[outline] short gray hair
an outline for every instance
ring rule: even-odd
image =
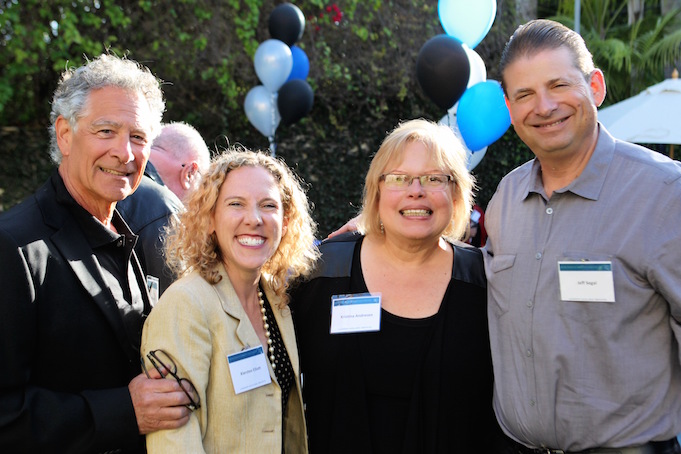
[[[205,173],[210,165],[211,157],[210,152],[201,134],[192,125],[180,121],[163,124],[159,134],[153,141],[152,146],[157,146],[169,152],[173,157],[179,161],[184,161],[188,159],[197,161],[200,173]]]
[[[55,122],[59,116],[63,116],[75,131],[78,119],[84,115],[84,109],[90,93],[94,90],[112,86],[139,93],[145,97],[154,116],[153,121],[154,134],[160,130],[160,126],[165,107],[165,103],[160,86],[162,82],[154,76],[149,69],[132,60],[109,54],[103,54],[98,57],[77,68],[68,68],[62,75],[54,94],[50,116],[51,125],[49,129],[50,139],[50,154],[53,161],[58,165],[61,161],[61,153],[56,140]]]

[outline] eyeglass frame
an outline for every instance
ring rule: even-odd
[[[380,175],[379,181],[383,181],[386,185],[387,189],[396,191],[407,190],[411,185],[415,179],[419,179],[420,187],[427,191],[443,191],[447,189],[449,182],[455,182],[454,177],[446,174],[435,174],[413,175],[389,173]],[[424,180],[432,176],[441,177],[446,177],[447,181],[441,187],[435,188],[430,188],[424,184]],[[407,181],[406,186],[402,187],[390,186],[390,183],[385,182],[387,176],[395,176],[406,177]]]
[[[176,380],[185,394],[189,398],[190,403],[185,405],[190,411],[194,411],[200,408],[200,399],[197,388],[195,386],[189,379],[180,377],[177,374],[177,366],[174,360],[168,353],[161,349],[157,349],[148,352],[146,356],[154,367],[159,373],[164,378],[168,373]],[[182,382],[186,382],[193,389],[197,392],[196,402],[194,399],[184,387]],[[172,371],[157,355],[159,352],[166,356],[172,364]],[[141,362],[143,370],[147,377],[151,378],[148,372],[143,358],[141,358]],[[157,362],[168,372],[165,375],[157,363]]]

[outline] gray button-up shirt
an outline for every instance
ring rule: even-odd
[[[655,152],[613,139],[601,125],[598,144],[587,166],[577,179],[548,199],[542,185],[540,164],[536,159],[516,169],[502,180],[486,212],[487,243],[485,257],[488,282],[490,334],[495,376],[495,410],[503,430],[513,438],[529,446],[578,451],[595,447],[620,447],[673,438],[681,431],[681,356],[678,348],[681,337],[681,165]],[[616,302],[561,301],[557,261],[611,261]]]

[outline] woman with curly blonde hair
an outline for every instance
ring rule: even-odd
[[[182,428],[157,432],[147,438],[148,452],[307,452],[306,434],[300,386],[297,347],[286,292],[290,279],[308,274],[318,254],[313,246],[315,227],[309,212],[309,204],[299,181],[283,162],[264,153],[232,149],[213,161],[198,187],[189,196],[184,213],[170,226],[166,247],[167,262],[180,278],[164,293],[145,324],[142,345],[146,368],[156,367],[170,379],[180,381],[192,401],[190,421]]]

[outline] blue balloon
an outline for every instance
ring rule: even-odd
[[[308,76],[310,67],[309,60],[304,50],[299,47],[294,45],[291,49],[293,64],[291,71],[288,77],[287,82],[294,79],[298,79],[305,80]]]
[[[458,107],[458,103],[448,111],[447,115],[443,116],[439,123],[440,124],[447,126],[453,131],[457,138],[457,139],[461,141],[466,151],[467,157],[467,169],[471,171],[481,162],[487,151],[487,146],[479,150],[470,150],[466,145],[461,135],[457,122],[456,110]]]
[[[472,49],[476,47],[488,33],[494,20],[496,13],[496,0],[439,0],[438,5],[438,12],[441,24],[447,35],[457,39]]]
[[[457,123],[462,137],[470,150],[479,150],[498,140],[508,129],[511,123],[510,114],[506,105],[502,88],[500,83],[494,80],[488,80],[474,85],[466,90],[459,101],[457,111]]]

